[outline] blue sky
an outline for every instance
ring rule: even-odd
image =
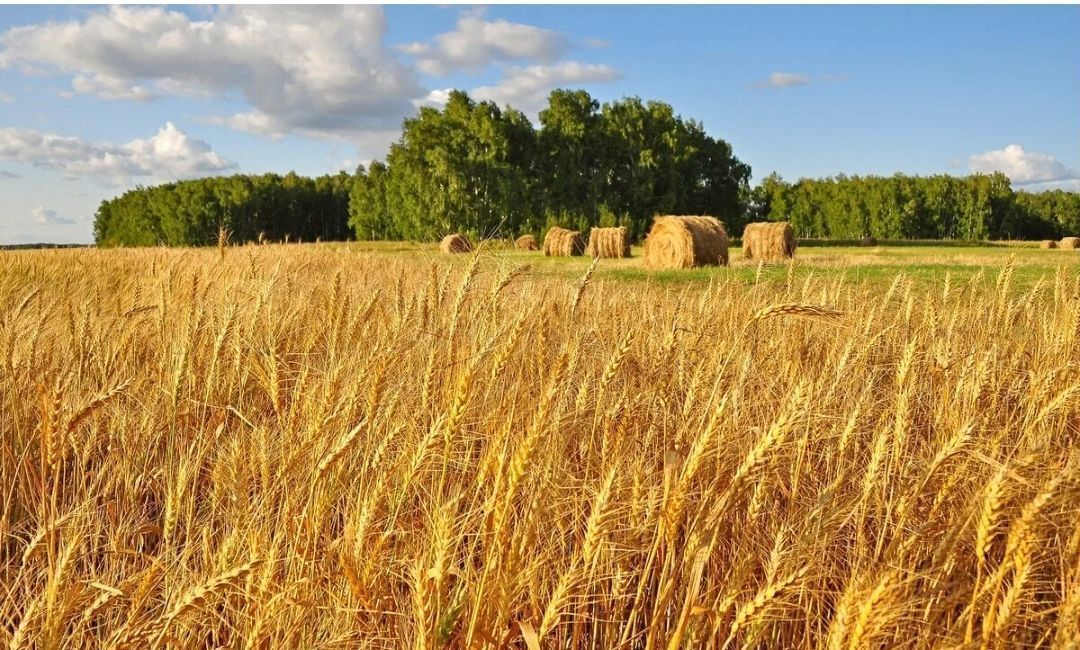
[[[700,120],[711,134],[728,140],[758,180],[774,170],[790,179],[837,174],[954,173],[1000,169],[1009,174],[1017,188],[1080,187],[1080,6],[513,6],[486,7],[452,6],[326,7],[0,7],[0,243],[91,241],[93,213],[100,201],[134,186],[211,174],[276,172],[329,173],[383,156],[403,118],[452,87],[535,114],[553,87],[584,87],[602,102],[630,95],[667,101],[682,115]]]

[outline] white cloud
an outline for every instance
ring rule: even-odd
[[[239,113],[228,116],[213,116],[205,118],[204,122],[224,126],[236,130],[265,136],[274,139],[279,139],[285,135],[280,123],[271,116],[260,111],[253,111],[244,113]]]
[[[802,74],[782,72],[773,72],[768,79],[757,83],[756,86],[762,88],[786,88],[810,84],[810,78]]]
[[[144,87],[123,79],[100,74],[94,76],[78,75],[71,81],[74,92],[61,94],[65,96],[72,96],[76,94],[95,95],[104,99],[119,100],[149,101],[155,98],[154,94]]]
[[[1067,180],[1042,183],[1028,184],[1015,188],[1021,191],[1027,191],[1036,193],[1046,191],[1059,190],[1073,192],[1080,192],[1080,179]]]
[[[40,206],[32,209],[30,215],[32,223],[39,225],[69,225],[76,224],[74,220],[59,216],[56,211]]]
[[[0,91],[0,103],[10,103],[14,102],[14,98],[11,94],[4,92]]]
[[[423,99],[414,100],[414,104],[418,107],[423,106],[427,106],[437,108],[444,106],[449,99],[450,93],[455,89],[451,88],[446,88],[442,89],[432,89]]]
[[[43,168],[56,170],[73,177],[89,176],[121,180],[136,177],[151,177],[155,180],[172,180],[206,175],[232,169],[235,165],[214,151],[206,142],[191,137],[171,123],[167,123],[153,137],[135,140],[120,145],[102,142],[95,143],[76,137],[68,137],[30,129],[0,128],[0,157],[28,163]]]
[[[437,35],[433,44],[410,43],[397,48],[406,53],[418,57],[418,66],[422,71],[435,76],[441,76],[462,70],[478,70],[492,63],[514,61],[536,61],[549,63],[562,57],[572,45],[569,39],[558,32],[525,24],[511,22],[501,19],[490,21],[482,19],[482,11],[473,10],[463,13],[458,20],[455,30]]]
[[[543,107],[550,91],[555,88],[571,86],[579,86],[586,83],[612,82],[622,77],[616,69],[606,65],[567,61],[552,65],[536,65],[524,67],[509,67],[505,69],[503,78],[495,85],[475,88],[471,93],[477,100],[489,100],[501,104],[509,104],[532,116]]]
[[[584,40],[584,44],[588,47],[595,48],[604,48],[608,47],[612,44],[609,40],[597,37],[589,37]]]
[[[382,9],[375,6],[256,6],[228,6],[208,11],[205,21],[159,7],[114,7],[92,13],[84,19],[12,28],[0,35],[0,68],[17,66],[25,70],[48,70],[73,76],[71,92],[105,98],[146,101],[163,94],[214,97],[239,92],[251,106],[251,111],[217,118],[219,123],[267,135],[294,132],[311,135],[335,137],[368,130],[395,127],[412,109],[411,99],[424,95],[412,68],[395,59],[382,43],[386,27]]]
[[[1066,181],[1080,179],[1080,173],[1067,167],[1050,155],[1025,151],[1020,144],[1009,144],[1004,148],[970,156],[968,161],[970,169],[973,173],[992,173],[998,170],[1008,176],[1013,183],[1020,185]]]

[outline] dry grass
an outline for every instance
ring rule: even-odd
[[[884,289],[827,277],[749,284],[730,277],[674,288],[583,277],[538,276],[497,256],[393,258],[306,245],[192,250],[41,251],[0,255],[0,644],[12,647],[334,647],[625,647],[1077,647],[1080,597],[1080,281],[1064,269],[1023,290],[1014,289],[1011,263],[996,282],[922,287],[901,274]]]

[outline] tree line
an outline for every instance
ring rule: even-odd
[[[453,91],[442,109],[422,107],[416,117],[405,119],[400,139],[392,145],[385,161],[358,168],[355,174],[306,179],[295,174],[209,178],[136,189],[101,204],[95,222],[95,238],[100,245],[206,244],[213,241],[220,227],[229,228],[235,241],[253,240],[261,234],[270,239],[344,238],[433,240],[454,231],[478,238],[543,232],[553,224],[584,230],[596,225],[626,225],[635,238],[643,237],[656,213],[724,214],[737,221],[747,210],[750,168],[735,157],[729,144],[708,135],[700,123],[678,116],[669,104],[634,97],[601,105],[585,91],[553,90],[536,126],[518,109],[472,100],[465,92]]]
[[[442,109],[425,107],[403,123],[402,135],[382,160],[354,172],[308,179],[295,173],[214,177],[133,189],[101,204],[95,218],[95,240],[102,245],[205,245],[215,242],[220,227],[230,230],[233,241],[343,239],[433,241],[452,231],[478,238],[544,233],[552,225],[581,230],[596,226],[627,225],[634,240],[642,239],[656,214],[705,214],[720,217],[735,236],[749,220],[790,220],[799,237],[909,239],[1038,239],[1080,233],[1080,193],[1058,191],[1041,193],[1015,192],[1004,174],[968,176],[843,176],[787,182],[774,173],[750,189],[750,167],[739,160],[726,141],[708,135],[698,121],[681,117],[669,104],[632,97],[602,105],[583,90],[554,90],[535,127],[520,110],[472,99],[464,92],[452,91]]]
[[[854,239],[869,236],[887,239],[955,239],[962,240],[1055,238],[1080,232],[1080,193],[1057,190],[1036,193],[1013,190],[1007,177],[1000,173],[957,177],[937,175],[923,177],[898,174],[891,177],[858,176],[800,180],[790,184],[775,174],[768,176],[753,190],[750,211],[755,220],[789,220],[799,237]]]
[[[286,239],[307,241],[349,239],[348,208],[353,175],[343,172],[336,175],[311,178],[294,174],[235,175],[183,181],[148,187],[138,187],[101,203],[96,214],[94,226],[95,241],[100,245],[150,246],[155,245],[207,245],[216,241],[220,228],[227,228],[233,241],[253,241],[264,238],[275,242]]]

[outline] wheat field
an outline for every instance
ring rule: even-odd
[[[485,253],[445,258],[375,256],[297,244],[192,250],[85,250],[6,253],[0,261],[0,642],[11,648],[681,648],[1080,647],[1080,278],[1064,267],[1027,287],[1013,283],[1014,263],[971,281],[915,284],[901,270],[886,288],[818,275],[756,282],[730,278],[677,286],[609,281],[591,270],[576,277],[534,276],[521,258]]]

